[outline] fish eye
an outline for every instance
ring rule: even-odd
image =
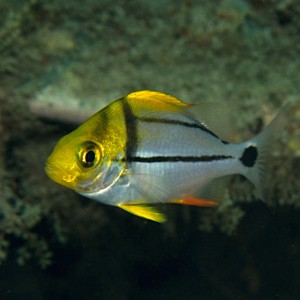
[[[95,159],[96,155],[95,157],[95,152],[92,150],[88,150],[90,151],[86,152],[85,157],[85,162],[88,163],[93,163]]]
[[[99,163],[101,156],[101,151],[99,147],[95,143],[91,142],[86,142],[82,144],[81,144],[79,148],[78,155],[78,159],[81,166],[85,168],[89,168],[93,167]]]

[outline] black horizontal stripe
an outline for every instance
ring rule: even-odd
[[[210,131],[207,127],[200,123],[191,123],[184,121],[168,119],[159,118],[141,117],[143,118],[138,118],[139,121],[150,123],[151,123],[170,124],[175,125],[183,126],[192,128],[196,128],[200,129],[205,132],[208,133],[217,138],[219,138],[217,135]]]
[[[159,163],[180,162],[210,162],[222,160],[231,159],[233,158],[233,156],[219,155],[211,155],[207,156],[157,156],[145,157],[137,156],[127,157],[127,161],[130,162],[151,163]]]

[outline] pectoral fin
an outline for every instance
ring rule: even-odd
[[[151,206],[145,205],[125,204],[119,204],[118,206],[128,212],[143,218],[157,222],[162,223],[166,221],[166,216],[155,208]]]
[[[218,202],[204,199],[198,198],[195,197],[191,195],[192,196],[187,196],[180,199],[174,199],[168,202],[170,203],[186,205],[197,206],[213,206],[218,205]]]

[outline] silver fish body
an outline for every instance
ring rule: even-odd
[[[237,174],[243,175],[255,185],[259,196],[263,199],[267,193],[264,182],[266,162],[278,132],[285,123],[286,105],[266,129],[250,140],[240,143],[228,143],[215,132],[213,121],[219,122],[216,104],[202,104],[195,106],[183,102],[172,96],[152,91],[138,91],[117,100],[90,118],[74,131],[60,140],[47,161],[46,170],[48,176],[58,183],[74,190],[82,195],[106,204],[117,206],[139,216],[159,222],[165,221],[165,216],[152,207],[154,203],[175,203],[202,206],[215,205],[212,201],[206,202],[202,199],[208,199],[207,190],[211,188],[214,180],[228,175]]]
[[[126,171],[124,175],[107,188],[93,193],[85,194],[85,196],[110,205],[117,205],[121,203],[162,203],[189,195],[200,197],[207,186],[216,178],[234,174],[241,174],[249,178],[260,189],[260,174],[258,165],[264,163],[258,159],[258,144],[261,139],[255,138],[249,141],[237,144],[229,143],[221,139],[202,122],[198,120],[189,112],[185,111],[181,114],[169,112],[165,113],[141,111],[136,115],[129,106],[128,108],[124,109],[127,132],[126,153],[125,157]]]

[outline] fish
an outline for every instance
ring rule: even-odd
[[[44,171],[53,181],[86,197],[104,204],[115,206],[140,217],[160,223],[166,222],[167,216],[156,207],[161,203],[211,207],[216,205],[223,199],[211,199],[209,195],[214,189],[214,181],[235,174],[243,175],[255,186],[259,197],[263,199],[266,195],[266,187],[265,183],[267,162],[277,134],[285,121],[284,108],[263,131],[249,140],[238,143],[229,142],[222,138],[213,124],[220,122],[217,111],[221,104],[211,103],[189,104],[165,93],[147,90],[143,90],[131,93],[113,102],[89,118],[76,129],[59,140],[47,160]],[[219,130],[220,134],[225,126],[220,125]]]

